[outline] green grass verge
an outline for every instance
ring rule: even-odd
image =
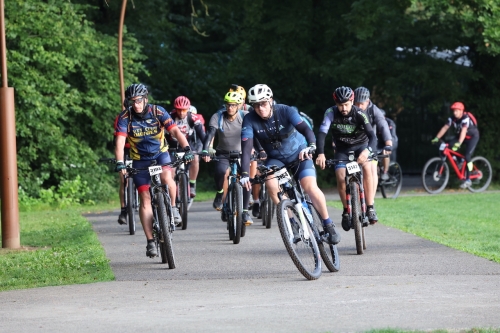
[[[114,276],[104,251],[98,239],[89,222],[81,214],[88,209],[80,207],[65,210],[51,211],[21,212],[20,217],[21,250],[0,249],[0,291],[47,286],[88,283],[113,280]],[[107,208],[107,205],[92,207],[92,211]]]
[[[416,196],[400,197],[396,200],[384,199],[377,199],[375,206],[381,223],[438,243],[500,263],[500,222],[498,205],[500,201],[500,193],[494,192],[487,193]],[[327,203],[336,208],[343,208],[339,201]]]

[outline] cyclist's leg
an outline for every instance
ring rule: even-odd
[[[271,198],[275,205],[278,205],[280,201],[278,196],[279,188],[277,179],[273,177],[270,177],[270,179],[266,180],[266,187],[269,194]],[[268,166],[276,165],[276,166],[280,167],[284,165],[285,164],[280,161],[275,159],[268,159],[265,161],[265,165]]]
[[[153,214],[151,206],[151,198],[149,193],[150,181],[150,175],[146,172],[141,172],[141,173],[134,175],[133,179],[139,194],[140,203],[139,210],[139,214],[145,235],[148,241],[153,239],[152,228]],[[150,165],[150,161],[133,161],[133,168],[144,168]]]
[[[199,172],[199,156],[200,155],[196,154],[193,161],[189,163],[189,181],[191,189],[195,196],[196,192],[196,182]],[[198,141],[190,145],[192,150],[197,153],[200,153],[202,149],[202,144],[198,139]]]
[[[176,198],[176,186],[175,182],[173,178],[173,169],[168,166],[163,166],[163,170],[160,176],[161,182],[163,184],[167,184],[169,189],[169,193],[171,200],[171,206],[174,207],[176,206],[175,202]],[[166,152],[167,153],[162,153],[156,158],[157,164],[163,164],[171,162],[170,154]]]
[[[305,192],[307,193],[313,205],[319,213],[325,232],[328,232],[327,241],[331,244],[336,244],[340,242],[340,236],[336,231],[334,227],[333,222],[330,218],[326,205],[326,202],[324,194],[317,185],[316,174],[313,161],[311,160],[306,160],[299,164],[296,174],[297,174],[297,178]]]
[[[371,187],[372,198],[370,198],[369,202],[374,202],[376,192],[378,184],[378,174],[377,176],[378,161],[376,160],[372,160],[370,164],[371,173],[372,177],[372,181],[369,185],[368,182],[365,182],[364,186],[370,185]]]
[[[465,146],[465,153],[464,153],[466,164],[467,162],[466,175],[466,179],[470,181],[470,172],[472,171],[473,167],[472,163],[470,162],[471,160],[476,147],[479,140],[479,135],[477,135],[470,138],[471,139],[466,139],[464,140]]]
[[[215,155],[220,159],[215,161],[214,180],[216,188],[216,195],[213,203],[213,207],[219,211],[222,207],[222,203],[224,202],[225,194],[227,191],[227,179],[229,172],[229,160],[226,158],[222,158],[219,154],[219,156]]]

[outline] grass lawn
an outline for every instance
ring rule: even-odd
[[[481,193],[415,196],[400,197],[394,200],[384,199],[377,199],[375,204],[378,216],[382,224],[393,227],[429,240],[500,263],[500,206],[500,193],[494,192]],[[340,201],[334,201],[327,204],[337,208],[341,208]]]

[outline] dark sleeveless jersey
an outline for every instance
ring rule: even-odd
[[[464,112],[462,117],[458,119],[454,118],[453,116],[449,118],[448,119],[446,123],[449,127],[453,126],[453,130],[454,130],[457,137],[460,133],[463,127],[467,127],[466,138],[467,139],[480,134],[477,127],[469,116]]]

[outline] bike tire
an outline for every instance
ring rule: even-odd
[[[487,159],[481,156],[477,156],[472,158],[471,162],[473,163],[473,169],[471,173],[471,180],[472,184],[468,188],[468,190],[475,193],[484,191],[488,188],[492,180],[492,169],[491,165]],[[475,173],[479,173],[479,177],[475,178]]]
[[[173,251],[170,222],[170,214],[168,214],[163,193],[156,193],[155,198],[157,206],[157,211],[158,221],[160,229],[160,233],[159,237],[161,258],[163,263],[168,263],[170,269],[175,269],[175,261]]]
[[[363,254],[364,250],[363,249],[363,238],[361,205],[360,203],[358,186],[359,186],[356,182],[352,182],[349,184],[350,190],[351,201],[352,213],[352,226],[354,230],[355,237],[355,241],[357,253],[359,255]]]
[[[361,229],[362,233],[362,242],[363,250],[366,250],[367,246],[367,244],[365,234],[366,227],[364,226],[363,225]]]
[[[403,177],[402,170],[398,162],[391,162],[388,170],[389,180],[382,182],[380,187],[382,195],[385,198],[395,199],[398,197],[402,187],[402,181]]]
[[[226,209],[227,227],[229,236],[229,240],[233,241],[233,240],[235,236],[235,220],[234,215],[232,211],[232,203],[234,200],[233,195],[233,189],[234,185],[232,184],[230,185],[229,185],[226,197],[226,203],[223,207],[223,209]]]
[[[233,223],[234,233],[233,244],[239,244],[241,238],[242,228],[243,220],[242,222],[243,206],[243,190],[241,184],[235,183],[232,188],[232,202],[231,206]]]
[[[130,235],[134,235],[136,230],[135,211],[134,207],[135,197],[136,194],[135,191],[134,183],[132,178],[127,178],[127,191],[126,195],[127,215],[129,230]]]
[[[308,206],[312,214],[313,218],[314,225],[316,230],[314,230],[318,246],[319,251],[324,263],[330,272],[338,272],[340,269],[340,261],[337,246],[322,241],[321,236],[324,234],[322,220],[319,214],[315,208],[311,203],[308,203]]]
[[[443,191],[446,187],[448,183],[450,174],[449,168],[447,163],[442,161],[441,157],[434,157],[427,161],[423,168],[422,175],[422,183],[424,188],[428,193],[433,194],[437,194]]]
[[[285,247],[293,262],[301,274],[308,280],[314,280],[320,278],[322,271],[321,262],[322,262],[317,242],[310,225],[306,223],[307,231],[303,230],[302,224],[300,221],[299,213],[294,204],[291,200],[285,199],[278,204],[277,211],[277,221],[279,228]],[[289,214],[293,216],[298,223],[295,224],[296,228],[297,238],[291,230],[292,230]],[[306,231],[311,237],[305,238]]]
[[[267,201],[261,201],[261,208],[260,206],[262,221],[262,225],[265,226],[266,226],[267,220]]]
[[[179,177],[178,182],[178,195],[177,199],[179,208],[179,211],[182,221],[180,226],[182,230],[186,230],[188,223],[188,203],[189,205],[188,198],[189,198],[188,194],[189,186],[188,182],[188,178],[187,174],[183,173],[179,173],[178,176]]]
[[[272,225],[272,223],[274,212],[275,207],[274,203],[268,194],[267,201],[267,211],[264,213],[267,215],[266,224],[266,229],[270,229]]]

